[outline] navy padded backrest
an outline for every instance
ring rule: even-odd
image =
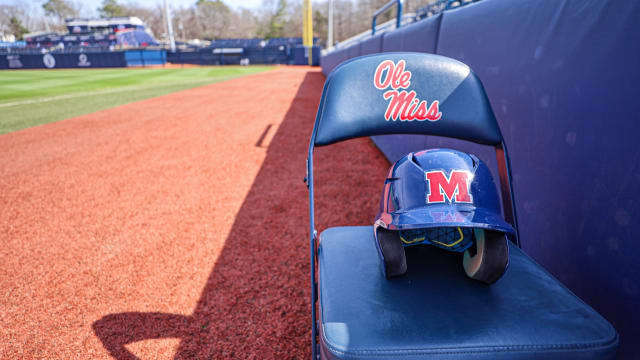
[[[367,39],[360,43],[361,47],[361,55],[366,55],[371,54],[380,53],[382,48],[382,38],[385,33],[382,33],[371,37]]]
[[[345,62],[334,70],[326,81],[316,120],[315,145],[320,146],[358,137],[389,134],[419,134],[452,137],[484,144],[498,145],[503,139],[489,102],[481,83],[469,67],[458,61],[438,55],[418,53],[385,53],[361,57]],[[405,71],[411,73],[410,81],[406,81],[408,75],[397,72],[395,88],[391,85],[380,90],[374,84],[374,76],[379,65],[388,60],[396,65],[405,64]],[[397,106],[397,114],[387,111],[395,96],[403,92],[410,94],[415,92],[415,102],[422,103],[430,110],[426,120],[407,120],[412,114],[424,118],[425,111],[420,112],[409,104],[405,107]],[[390,75],[388,69],[380,73],[379,80],[383,83]],[[434,107],[436,101],[438,106]]]
[[[442,17],[441,13],[402,28],[404,28],[404,35],[402,51],[411,51],[431,53],[436,53],[438,41],[440,25]]]
[[[361,48],[360,43],[358,43],[348,48],[348,52],[347,53],[349,58],[355,58],[361,55]]]
[[[403,27],[393,31],[383,33],[384,37],[382,43],[382,52],[398,52],[403,51],[403,46],[404,34],[406,27]],[[432,50],[431,53],[435,53]]]

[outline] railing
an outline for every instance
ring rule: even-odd
[[[394,0],[391,1],[375,12],[372,22],[372,29],[365,31],[340,42],[330,49],[323,49],[321,55],[323,56],[336,50],[343,49],[369,38],[377,33],[388,31],[429,17],[440,13],[446,10],[453,9],[480,1],[481,0],[438,0],[431,4],[420,9],[415,13],[401,14],[402,0]],[[398,17],[397,18],[378,25],[376,23],[376,17],[383,13],[395,4],[399,5]]]
[[[425,18],[432,16],[447,10],[463,6],[479,1],[480,0],[437,0],[437,1],[423,8],[419,9],[416,13],[415,21],[418,21]]]
[[[373,16],[372,21],[372,26],[371,35],[375,35],[376,29],[376,25],[377,17],[389,9],[394,5],[397,5],[396,28],[401,27],[402,19],[402,12],[403,0],[392,0],[376,11]]]
[[[374,32],[368,29],[369,30],[364,31],[338,43],[334,47],[330,49],[326,49],[322,50],[322,55],[326,54],[339,49],[342,49],[359,42],[372,36]],[[381,33],[386,31],[391,30],[396,28],[396,18],[388,21],[381,24],[376,25],[375,33]],[[416,13],[407,13],[402,15],[401,26],[411,23],[415,21]]]

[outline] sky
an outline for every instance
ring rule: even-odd
[[[263,0],[222,0],[228,5],[235,8],[244,7],[242,8],[257,9],[261,4]],[[16,4],[24,2],[40,7],[47,0],[0,0],[0,4]],[[170,6],[175,8],[180,7],[187,7],[194,4],[197,0],[167,0]],[[85,9],[90,9],[94,10],[99,7],[103,0],[81,0]],[[132,2],[144,5],[162,4],[164,0],[121,0],[119,1],[125,3]]]

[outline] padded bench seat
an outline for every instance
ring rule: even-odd
[[[406,276],[387,281],[381,271],[371,226],[331,228],[321,233],[318,258],[319,273],[320,349],[323,359],[564,359],[614,359],[618,343],[618,336],[614,328],[602,317],[578,298],[517,247],[510,246],[510,264],[504,276],[491,287],[469,279],[465,276],[460,255],[429,246],[417,246],[406,249],[408,271]]]

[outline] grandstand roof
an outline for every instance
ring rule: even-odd
[[[29,40],[31,38],[42,36],[58,36],[59,34],[54,32],[48,31],[40,31],[36,32],[33,32],[22,35],[25,40]]]
[[[115,17],[111,18],[71,18],[65,20],[66,26],[77,26],[100,27],[104,27],[116,25],[132,25],[145,26],[144,22],[138,17]]]

